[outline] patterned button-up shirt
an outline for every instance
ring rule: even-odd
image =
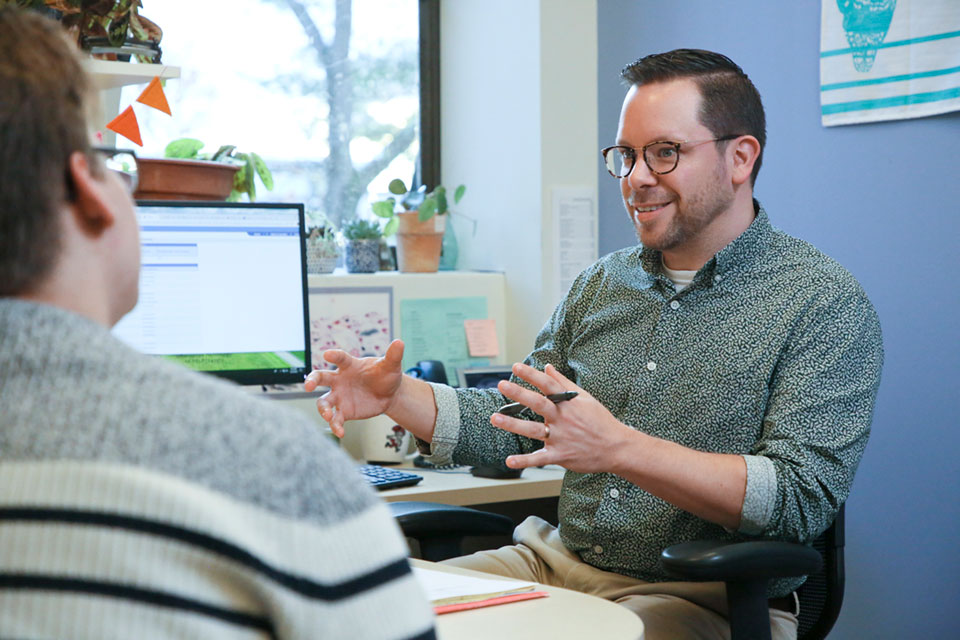
[[[658,560],[661,549],[681,541],[705,538],[738,539],[753,537],[810,542],[826,528],[847,496],[868,436],[883,358],[879,320],[863,289],[845,269],[807,243],[774,229],[759,204],[754,222],[740,237],[715,255],[696,274],[691,284],[679,292],[663,271],[661,253],[638,246],[614,252],[582,272],[542,330],[526,362],[541,370],[548,362],[595,397],[622,422],[644,432],[700,451],[742,454],[747,463],[747,485],[739,532],[699,519],[614,474],[566,472],[559,504],[560,535],[565,545],[593,566],[653,582],[666,579]],[[497,390],[456,389],[434,386],[438,415],[430,459],[470,464],[502,460],[508,455],[533,451],[543,443],[499,430],[489,424],[489,417],[505,400]],[[772,586],[771,595],[785,595],[803,580],[790,578]]]

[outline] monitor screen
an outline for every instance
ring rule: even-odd
[[[512,365],[497,365],[470,367],[458,368],[457,371],[458,382],[460,387],[486,388],[496,388],[498,382],[502,380],[509,380],[512,372]]]
[[[137,215],[140,228],[141,262],[138,305],[114,327],[115,335],[143,353],[165,357],[189,368],[230,379],[241,384],[272,384],[300,382],[310,370],[309,333],[303,204],[154,201],[137,201]]]

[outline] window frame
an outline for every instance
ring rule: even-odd
[[[430,190],[441,183],[441,132],[440,91],[440,0],[419,0],[419,63],[420,85],[420,152],[419,183],[426,184]]]

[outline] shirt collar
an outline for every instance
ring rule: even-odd
[[[721,250],[698,271],[692,285],[695,285],[698,281],[706,279],[711,285],[720,282],[724,274],[735,269],[740,269],[753,263],[761,253],[773,234],[773,228],[762,205],[754,198],[755,218],[748,228],[737,238]],[[641,263],[644,270],[653,277],[666,279],[662,265],[662,255],[660,251],[643,247],[641,251]]]

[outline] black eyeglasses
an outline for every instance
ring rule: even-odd
[[[138,171],[136,154],[131,150],[108,147],[91,147],[94,152],[104,156],[106,168],[118,174],[132,195],[136,190],[138,183]]]
[[[663,175],[674,171],[678,165],[681,146],[690,147],[711,142],[717,142],[731,140],[741,136],[741,134],[734,134],[713,139],[694,141],[656,141],[648,144],[639,149],[622,145],[613,146],[602,149],[601,153],[608,171],[615,178],[627,178],[635,166],[638,150],[651,172],[658,175]]]

